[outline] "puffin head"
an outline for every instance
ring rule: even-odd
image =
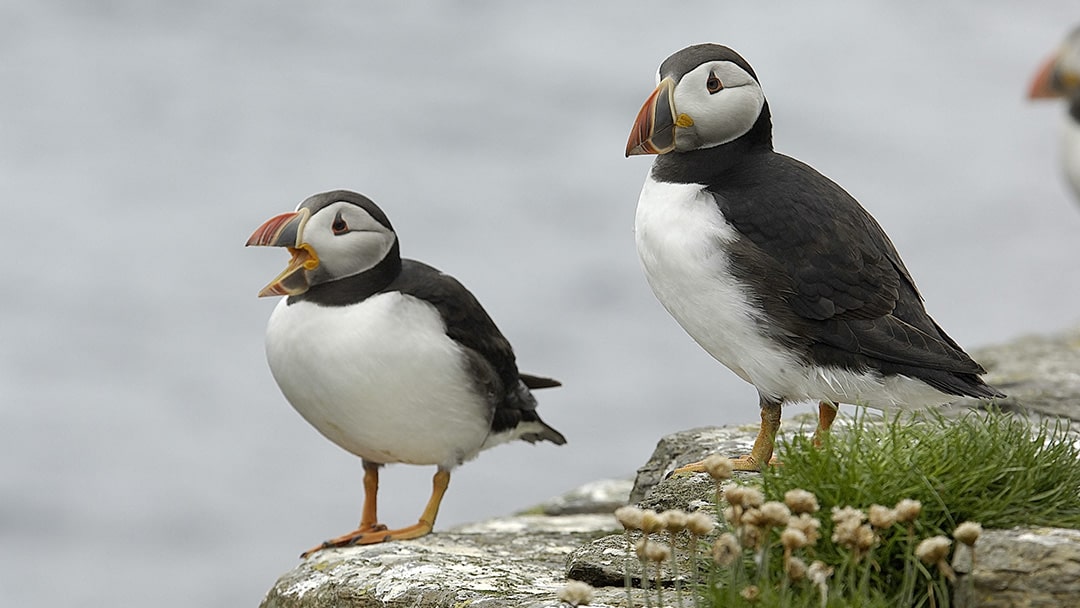
[[[658,84],[639,112],[626,147],[626,156],[642,154],[665,154],[673,152],[687,152],[720,146],[750,135],[771,147],[771,125],[767,103],[753,68],[734,50],[718,44],[700,44],[685,48],[667,58],[660,66],[657,77]]]
[[[276,216],[263,223],[247,241],[246,246],[270,246],[287,247],[292,257],[285,270],[259,292],[258,296],[298,295],[317,285],[357,275],[372,269],[386,260],[400,264],[398,239],[385,213],[372,201],[363,195],[345,189],[313,195],[302,202],[295,211]]]
[[[1040,99],[1064,97],[1075,100],[1080,100],[1080,26],[1070,33],[1056,53],[1043,62],[1030,87],[1028,95],[1029,99]]]

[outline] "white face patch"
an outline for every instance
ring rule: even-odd
[[[765,97],[756,80],[742,68],[729,61],[715,61],[702,64],[682,77],[674,91],[674,105],[677,114],[685,114],[693,120],[693,125],[676,129],[676,151],[687,151],[721,145],[737,139],[748,132],[756,122],[764,105]],[[722,88],[714,93],[709,92],[709,82],[711,78],[720,81]]]
[[[1071,75],[1075,78],[1080,78],[1080,27],[1078,27],[1068,36],[1062,47],[1057,64],[1057,69],[1063,72]]]
[[[304,227],[302,237],[304,242],[312,246],[319,257],[319,266],[308,274],[312,285],[358,274],[372,268],[384,258],[396,242],[396,234],[377,221],[360,206],[346,202],[337,202],[322,208],[311,217]]]

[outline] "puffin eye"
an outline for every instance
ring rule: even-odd
[[[710,72],[709,76],[706,82],[707,89],[710,94],[714,94],[718,92],[724,88],[722,83],[718,77],[716,76],[714,72]]]
[[[347,223],[342,216],[341,212],[338,212],[331,226],[332,230],[335,235],[340,235],[348,232],[349,228]]]

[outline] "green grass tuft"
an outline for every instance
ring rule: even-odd
[[[923,502],[922,524],[938,526],[941,532],[949,532],[964,520],[978,521],[986,528],[1005,528],[1022,525],[1080,528],[1080,451],[1065,422],[1045,422],[1033,428],[1030,422],[995,411],[980,413],[972,411],[958,418],[947,418],[933,409],[917,413],[897,415],[879,424],[867,421],[866,414],[859,415],[850,427],[841,429],[820,448],[815,448],[808,437],[800,435],[777,445],[781,466],[768,468],[761,478],[767,498],[781,500],[788,489],[803,488],[816,494],[824,512],[833,506],[868,506],[873,503],[891,506],[904,497]]]
[[[948,418],[934,410],[896,415],[884,420],[870,421],[864,411],[848,426],[837,428],[820,449],[812,445],[810,438],[801,434],[779,444],[777,452],[782,465],[768,468],[761,477],[766,500],[782,500],[785,492],[798,487],[815,493],[821,506],[822,540],[830,539],[834,526],[828,514],[832,507],[854,506],[863,510],[876,503],[890,508],[903,498],[921,501],[922,513],[912,528],[918,539],[939,535],[948,537],[960,522],[975,521],[987,528],[1007,528],[1017,526],[1045,526],[1080,528],[1080,452],[1067,424],[1049,421],[1033,427],[1029,421],[995,411],[968,413],[958,418]],[[904,534],[882,535],[882,544],[875,548],[871,587],[889,597],[900,597],[905,573],[922,566],[912,556],[912,546]],[[825,541],[814,548],[815,557],[833,565],[846,559],[843,549]]]
[[[780,465],[767,468],[760,477],[746,476],[730,482],[730,471],[721,466],[709,468],[717,484],[719,535],[705,542],[700,531],[686,542],[686,530],[712,527],[704,514],[657,513],[625,506],[616,515],[627,530],[669,530],[670,545],[689,548],[695,557],[700,553],[714,557],[700,573],[696,565],[686,578],[695,582],[704,573],[703,586],[677,585],[673,591],[679,604],[688,588],[695,605],[766,608],[949,608],[953,583],[971,585],[970,579],[957,579],[948,561],[959,551],[978,552],[978,527],[1050,526],[1080,529],[1080,450],[1077,437],[1064,422],[1031,423],[997,411],[971,412],[954,419],[935,410],[871,419],[862,408],[850,424],[840,424],[820,448],[802,433],[776,446]],[[663,604],[663,588],[646,583],[642,587],[647,607],[655,593],[658,606]],[[656,581],[669,555],[666,551],[655,561]],[[959,536],[975,549],[951,538],[962,523],[971,522]],[[817,503],[804,493],[795,493],[785,502],[785,494],[797,488],[812,493]],[[627,580],[628,602],[634,602]]]

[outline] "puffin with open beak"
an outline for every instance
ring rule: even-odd
[[[657,85],[638,114],[626,146],[626,155],[656,155],[638,200],[635,223],[636,246],[647,281],[663,306],[703,349],[757,389],[762,423],[752,451],[734,461],[736,469],[755,470],[769,464],[784,402],[819,401],[818,439],[828,431],[840,402],[882,409],[932,406],[963,396],[986,398],[1003,396],[979,378],[984,372],[927,313],[915,283],[883,229],[845,190],[810,166],[773,150],[770,108],[752,66],[730,47],[703,43],[679,51],[660,64]]]
[[[1068,105],[1062,132],[1061,148],[1064,172],[1076,196],[1080,199],[1080,26],[1073,30],[1054,54],[1043,62],[1031,84],[1027,98],[1035,100],[1064,98]]]
[[[366,196],[340,189],[311,196],[294,211],[265,221],[246,242],[248,246],[286,247],[292,256],[285,270],[259,292],[260,296],[283,296],[270,317],[266,337],[266,353],[272,374],[288,402],[325,437],[363,460],[365,497],[359,528],[305,551],[304,557],[322,549],[416,538],[431,532],[452,470],[487,449],[514,439],[565,444],[565,437],[540,419],[532,389],[560,386],[557,380],[519,373],[513,349],[474,296],[457,280],[425,264],[400,257],[398,237],[385,213]],[[377,519],[377,497],[380,466],[391,463],[437,466],[431,496],[416,525],[390,530]]]

